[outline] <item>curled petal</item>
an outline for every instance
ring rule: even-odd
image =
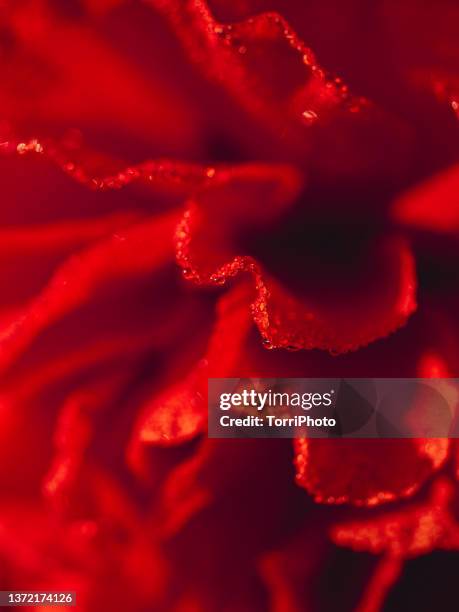
[[[171,21],[194,58],[214,78],[227,87],[246,107],[278,128],[286,123],[286,118],[293,119],[308,126],[314,124],[318,118],[337,108],[358,110],[364,102],[350,95],[348,88],[342,81],[326,74],[311,51],[284,18],[277,12],[267,12],[252,16],[243,21],[227,24],[216,20],[205,0],[176,0],[172,2],[161,0],[149,0],[152,4],[164,12]]]
[[[273,11],[257,13],[267,6],[227,6],[209,6],[206,0],[148,0],[151,4],[163,11],[172,23],[190,54],[211,78],[222,84],[277,142],[275,155],[307,159],[309,164],[328,180],[331,176],[350,177],[399,175],[412,160],[412,135],[404,122],[360,96],[352,94],[344,81],[324,69],[309,46],[301,38],[284,15],[292,13],[291,8],[279,2],[280,12]],[[313,21],[315,17],[306,10],[299,21]],[[213,9],[223,15],[223,21],[216,20]],[[340,16],[338,20],[341,24],[341,6],[336,11]],[[261,154],[265,155],[264,147],[258,144]],[[308,36],[318,26],[308,29]]]
[[[253,236],[258,230],[251,219],[261,216],[261,223],[274,220],[281,210],[286,208],[297,190],[295,176],[287,167],[251,167],[247,166],[218,176],[189,203],[176,232],[176,257],[186,277],[200,284],[222,285],[240,273],[247,273],[252,276],[256,295],[252,307],[253,317],[268,348],[319,348],[338,353],[356,349],[390,333],[405,323],[416,307],[415,294],[416,281],[413,257],[406,243],[397,239],[387,239],[377,246],[370,260],[367,254],[362,263],[360,284],[349,297],[349,287],[346,287],[346,302],[333,297],[334,287],[320,286],[313,290],[314,267],[306,276],[311,275],[311,286],[300,296],[296,296],[269,275],[259,262],[251,256],[239,255],[234,246],[240,233],[249,229]],[[337,279],[342,285],[342,278]]]
[[[245,258],[236,258],[227,266],[227,261],[235,256],[232,252],[235,233],[246,227],[253,229],[254,224],[265,223],[274,219],[291,204],[298,192],[301,184],[299,175],[292,167],[284,165],[257,165],[253,164],[231,168],[217,172],[210,183],[193,199],[188,202],[187,207],[176,231],[176,257],[183,270],[186,277],[201,283],[223,283],[226,276],[233,276],[242,270],[250,267],[250,262]],[[220,266],[225,266],[223,274],[219,274]]]
[[[94,190],[101,190],[120,189],[136,182],[143,182],[157,189],[166,188],[170,191],[185,195],[212,177],[215,173],[215,168],[192,163],[166,159],[149,160],[136,164],[119,168],[120,163],[108,156],[85,149],[77,152],[62,143],[47,139],[41,141],[34,138],[22,142],[15,138],[3,144],[3,153],[17,153],[21,156],[29,154],[37,154],[50,160],[61,170],[70,176],[76,181]]]
[[[407,245],[402,242],[388,240],[382,247],[371,274],[364,277],[363,285],[343,303],[331,303],[323,299],[321,292],[315,293],[311,287],[309,296],[307,291],[299,298],[275,281],[265,277],[265,290],[259,289],[257,300],[254,304],[254,318],[258,326],[268,348],[318,348],[338,353],[354,350],[388,334],[402,326],[416,309],[415,292],[416,281],[413,257]]]
[[[419,438],[415,439],[336,439],[332,440],[304,439],[295,441],[297,478],[297,482],[322,503],[335,504],[349,503],[358,506],[375,506],[407,497],[415,493],[429,477],[443,466],[449,456],[452,442],[446,438]],[[409,376],[443,378],[442,391],[449,399],[452,406],[457,402],[457,392],[447,379],[451,375],[442,356],[432,352],[423,352],[415,358],[410,358],[417,364]]]
[[[449,440],[386,439],[332,439],[295,440],[296,456],[295,461],[297,472],[296,476],[298,484],[312,494],[317,502],[331,504],[349,503],[358,506],[373,506],[412,496],[432,473],[441,466],[447,458]]]
[[[148,160],[137,164],[127,165],[124,161],[83,146],[67,146],[64,141],[55,141],[49,138],[24,140],[12,136],[3,144],[0,168],[3,198],[9,204],[0,208],[0,222],[5,232],[14,227],[35,232],[37,240],[41,239],[39,232],[43,229],[43,240],[37,243],[38,247],[53,239],[52,232],[62,231],[62,241],[68,235],[68,244],[78,246],[77,236],[83,235],[87,226],[88,239],[104,235],[104,216],[106,220],[106,233],[122,225],[123,217],[126,224],[143,215],[161,212],[182,204],[184,198],[208,181],[216,171],[213,166],[162,159]],[[129,199],[129,212],[125,209]]]
[[[164,191],[180,196],[187,195],[214,176],[216,171],[213,166],[167,159],[168,158],[149,160],[127,166],[114,158],[94,150],[81,147],[81,145],[73,142],[70,135],[67,140],[58,141],[48,138],[40,140],[33,138],[21,140],[11,135],[2,145],[2,153],[6,155],[17,154],[21,157],[35,154],[48,160],[75,181],[93,190],[102,191],[121,189],[135,183],[142,183],[152,190],[160,193]]]
[[[396,557],[406,559],[429,553],[436,549],[451,550],[459,550],[459,526],[448,506],[453,494],[451,483],[445,480],[439,480],[434,485],[430,499],[426,502],[391,513],[386,513],[377,518],[353,522],[337,526],[332,529],[331,535],[336,544],[352,548],[357,551],[366,551],[376,554],[386,553]]]

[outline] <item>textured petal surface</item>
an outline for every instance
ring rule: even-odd
[[[372,506],[412,495],[447,458],[448,440],[373,440],[296,440],[296,450],[297,482],[309,491],[318,502],[333,504],[349,503],[360,506]]]
[[[230,24],[221,23],[216,20],[205,1],[185,0],[170,2],[159,0],[152,3],[164,11],[174,25],[195,58],[213,77],[218,79],[258,115],[262,114],[268,121],[277,123],[278,128],[290,118],[309,125],[314,124],[318,117],[340,106],[357,111],[363,102],[351,96],[347,87],[339,80],[326,75],[318,63],[313,53],[302,41],[288,23],[279,13],[269,12],[258,14],[238,23]]]
[[[394,556],[406,558],[428,553],[437,548],[449,549],[453,550],[459,548],[459,527],[447,504],[452,494],[451,484],[446,481],[440,481],[435,484],[431,499],[426,503],[395,512],[384,514],[380,518],[337,526],[333,529],[332,536],[334,540],[338,545],[351,547],[360,551],[369,551],[375,554],[389,553]]]
[[[321,348],[338,353],[355,349],[387,334],[403,325],[416,308],[415,295],[416,281],[413,258],[407,245],[402,240],[388,240],[374,247],[362,258],[354,260],[350,282],[357,285],[349,298],[349,283],[344,290],[345,300],[338,301],[335,287],[327,286],[330,277],[318,279],[313,267],[311,271],[311,289],[306,275],[304,295],[297,296],[271,276],[257,260],[250,256],[240,255],[236,249],[238,235],[249,228],[252,235],[263,230],[262,224],[254,225],[251,216],[262,212],[262,222],[269,222],[271,216],[286,208],[296,189],[295,176],[287,167],[248,167],[216,175],[212,183],[189,203],[176,232],[176,255],[186,277],[202,284],[221,285],[240,273],[252,274],[255,290],[255,299],[252,305],[253,317],[268,348]],[[343,284],[343,270],[337,273],[337,282]],[[265,195],[270,188],[269,200]],[[303,262],[296,262],[295,269]]]

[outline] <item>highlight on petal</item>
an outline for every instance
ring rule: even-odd
[[[450,455],[451,441],[446,438],[418,438],[416,439],[301,439],[294,442],[295,454],[296,477],[298,484],[306,489],[317,502],[331,504],[351,504],[357,506],[376,506],[411,496],[420,488],[429,477],[443,466]],[[449,372],[443,359],[437,354],[425,352],[419,356],[413,376],[445,378],[441,383],[443,393],[449,398],[451,405],[458,404],[457,392],[448,381]]]
[[[8,140],[2,143],[2,153],[6,155],[16,153],[20,156],[31,154],[37,154],[50,160],[61,170],[70,176],[76,181],[94,190],[101,190],[120,189],[136,182],[142,182],[158,189],[165,188],[174,192],[186,194],[212,178],[215,173],[215,168],[195,163],[166,159],[147,160],[138,164],[122,167],[115,172],[109,172],[121,165],[116,159],[92,150],[73,145],[69,147],[66,143],[48,139],[40,140],[33,138],[22,141],[16,137],[11,135]],[[104,168],[110,169],[101,173]]]
[[[182,205],[185,198],[211,179],[216,170],[214,166],[161,158],[128,165],[126,161],[91,148],[81,143],[69,144],[66,139],[71,140],[71,135],[65,136],[58,140],[47,137],[39,140],[22,138],[12,134],[2,143],[0,159],[0,175],[4,205],[0,209],[0,224],[6,233],[14,228],[35,231],[37,240],[42,229],[44,238],[37,243],[37,248],[53,238],[49,232],[62,232],[60,240],[64,242],[64,232],[68,237],[69,250],[78,246],[77,235],[82,234],[81,242],[103,236],[139,218],[163,212]],[[37,258],[33,268],[39,268],[42,258]],[[88,226],[88,238],[84,240],[83,234]],[[48,256],[48,247],[44,246],[45,255]],[[30,251],[31,246],[24,248],[25,252]],[[107,227],[104,231],[104,217]]]
[[[205,416],[205,386],[207,369],[204,364],[199,364],[196,369],[184,380],[168,388],[144,408],[145,414],[143,422],[138,431],[139,441],[144,444],[178,444],[194,436],[204,428]]]
[[[399,197],[394,203],[392,213],[394,220],[406,226],[429,231],[458,234],[459,228],[459,165],[454,165]]]
[[[180,444],[205,431],[207,419],[207,382],[209,377],[230,377],[237,374],[237,368],[243,346],[251,325],[249,310],[249,288],[241,283],[222,297],[217,306],[217,318],[209,339],[206,351],[203,357],[189,372],[185,379],[171,384],[147,401],[143,407],[135,425],[127,453],[128,462],[138,474],[143,471],[142,453],[144,445],[152,444],[169,446]]]
[[[335,504],[351,504],[357,506],[374,506],[409,497],[444,463],[448,455],[449,441],[441,439],[319,439],[299,439],[295,441],[295,453],[296,477],[298,484],[306,489],[318,503]]]
[[[337,545],[347,547],[357,552],[368,552],[382,556],[373,575],[369,581],[358,608],[363,612],[378,612],[383,609],[385,599],[401,574],[405,561],[438,550],[458,551],[459,545],[459,526],[453,513],[449,507],[454,493],[452,484],[444,478],[434,482],[428,500],[393,512],[386,512],[378,517],[335,525],[331,530],[331,538]]]
[[[442,356],[435,352],[425,352],[420,358],[418,365],[418,376],[421,378],[446,378],[452,377],[445,360]],[[446,380],[444,384],[448,384]]]
[[[366,520],[351,522],[335,526],[331,532],[331,537],[337,545],[349,547],[356,551],[366,551],[376,554],[389,554],[396,557],[406,559],[429,553],[436,549],[451,550],[459,550],[459,526],[452,512],[448,507],[453,495],[452,485],[449,481],[441,479],[434,483],[430,497],[428,501],[393,512],[386,512],[381,516]]]

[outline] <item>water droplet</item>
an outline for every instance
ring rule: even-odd
[[[317,113],[315,111],[308,109],[310,110],[307,110],[303,111],[302,116],[303,120],[306,125],[312,125],[317,121],[318,117]]]

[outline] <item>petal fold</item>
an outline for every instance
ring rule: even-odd
[[[351,504],[357,506],[374,506],[409,497],[443,464],[448,455],[449,441],[445,439],[354,439],[300,439],[295,441],[297,482],[311,494],[317,502],[329,504]]]

